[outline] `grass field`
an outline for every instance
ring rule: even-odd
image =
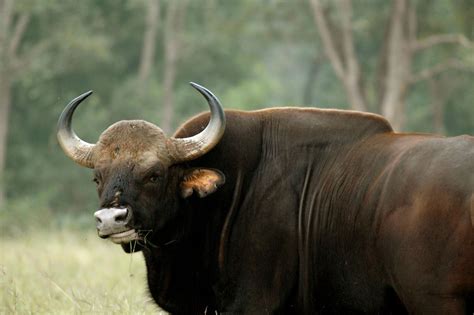
[[[1,237],[0,260],[0,314],[162,314],[152,301],[147,292],[144,261],[140,253],[132,255],[125,254],[119,246],[98,238],[92,229],[88,232],[74,230],[30,232],[20,237]]]

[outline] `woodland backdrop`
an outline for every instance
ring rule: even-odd
[[[61,111],[72,98],[90,89],[96,91],[76,113],[74,126],[79,136],[92,143],[106,127],[117,120],[139,118],[154,122],[170,134],[186,118],[207,109],[205,102],[187,83],[194,81],[211,89],[220,99],[225,108],[254,109],[275,106],[306,106],[363,110],[384,114],[398,131],[432,132],[447,135],[474,134],[474,44],[474,6],[472,0],[440,1],[418,0],[373,1],[277,0],[242,0],[238,1],[192,0],[46,0],[0,0],[0,213],[2,234],[14,235],[37,226],[63,225],[69,222],[91,224],[90,215],[98,207],[91,171],[77,166],[60,151],[55,134],[56,122]]]

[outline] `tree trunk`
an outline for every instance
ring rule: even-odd
[[[368,108],[363,90],[361,87],[361,75],[360,66],[355,49],[352,33],[352,5],[350,0],[341,0],[337,2],[341,19],[341,25],[342,41],[341,45],[336,45],[336,41],[334,35],[334,30],[330,27],[327,16],[322,7],[320,0],[310,0],[314,18],[316,24],[324,47],[325,53],[329,60],[338,78],[343,85],[349,105],[353,110],[366,111]]]
[[[34,53],[28,57],[18,55],[18,49],[22,42],[24,34],[28,26],[30,19],[30,13],[22,13],[15,16],[14,9],[14,0],[0,0],[0,209],[4,206],[6,195],[6,185],[5,172],[7,152],[8,130],[9,114],[11,106],[12,92],[12,85],[18,73],[21,69],[21,65],[25,66],[39,49],[43,46],[36,45],[28,51]]]
[[[8,122],[9,118],[9,112],[11,104],[11,83],[8,78],[6,74],[0,72],[0,210],[4,206],[6,189],[5,168],[7,145]]]
[[[360,66],[355,49],[353,37],[352,16],[352,4],[350,0],[339,0],[338,2],[341,18],[342,40],[342,49],[346,72],[344,84],[351,108],[360,111],[366,111],[368,108],[361,82],[362,80]]]
[[[157,32],[159,21],[160,14],[159,9],[159,0],[149,0],[147,4],[147,9],[146,24],[145,29],[142,49],[140,62],[138,76],[139,81],[142,85],[142,91],[145,92],[145,90],[148,86],[148,82],[152,71],[155,58],[155,52]]]
[[[166,23],[164,30],[164,62],[163,85],[163,106],[161,127],[165,132],[170,133],[172,128],[174,108],[174,86],[176,75],[177,61],[179,57],[179,51],[181,43],[180,35],[183,26],[186,1],[171,1],[167,10]]]
[[[387,48],[387,55],[386,74],[382,83],[384,86],[383,90],[384,92],[380,106],[382,115],[386,117],[395,130],[402,130],[405,120],[405,110],[406,94],[411,74],[411,62],[412,56],[406,27],[408,22],[408,0],[398,0],[393,2],[392,14],[389,29]]]
[[[5,185],[6,187],[5,170],[7,137],[9,113],[11,98],[11,84],[10,79],[7,74],[9,66],[9,30],[12,17],[12,11],[13,1],[9,0],[4,1],[0,1],[0,209],[3,208],[5,201]]]

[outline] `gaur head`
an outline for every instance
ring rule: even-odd
[[[66,107],[59,118],[57,134],[60,145],[67,156],[80,165],[94,170],[94,181],[96,183],[101,207],[95,213],[98,235],[121,245],[126,252],[140,250],[148,240],[152,246],[157,246],[150,241],[162,238],[163,242],[167,241],[166,232],[178,217],[180,201],[194,194],[202,198],[213,192],[224,183],[224,176],[220,171],[213,169],[187,169],[183,163],[197,158],[207,153],[220,141],[225,129],[225,115],[218,99],[207,89],[194,83],[190,84],[207,99],[210,109],[210,120],[206,128],[198,134],[188,138],[180,138],[168,137],[157,125],[141,120],[132,120],[120,121],[112,125],[101,134],[96,144],[90,144],[80,139],[73,130],[71,125],[73,113],[80,103],[93,92],[89,91],[72,100]]]

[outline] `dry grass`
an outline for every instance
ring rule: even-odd
[[[127,255],[119,246],[98,238],[93,231],[83,232],[77,231],[66,231],[37,232],[16,238],[1,238],[0,257],[0,314],[156,314],[160,312],[147,293],[144,262],[141,254]]]

